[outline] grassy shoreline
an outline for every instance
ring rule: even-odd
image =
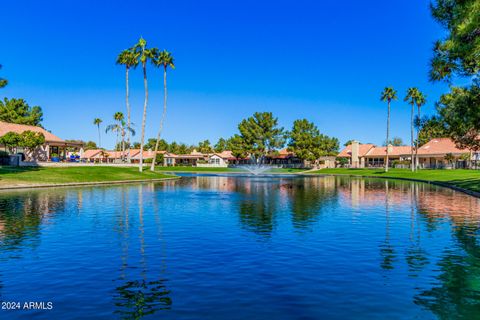
[[[380,178],[388,178],[410,180],[434,183],[445,186],[462,189],[475,193],[480,194],[480,170],[420,170],[417,172],[412,172],[407,169],[390,169],[389,172],[385,172],[381,169],[357,169],[338,168],[334,169],[325,169],[307,172],[311,175],[334,175],[357,176]]]
[[[138,168],[114,167],[102,167],[63,167],[59,168],[45,167],[0,167],[0,189],[43,186],[70,185],[75,185],[101,183],[105,184],[117,182],[129,182],[167,179],[174,178],[174,176],[159,172],[152,172],[147,169],[142,173],[138,172]]]

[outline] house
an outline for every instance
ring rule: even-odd
[[[175,166],[177,165],[182,166],[197,166],[197,163],[201,162],[207,163],[208,156],[194,150],[189,154],[182,154],[178,155],[173,153],[165,152],[164,155],[164,166]]]
[[[16,147],[16,153],[21,153],[25,155],[26,159],[33,161],[49,161],[53,157],[57,157],[61,160],[66,160],[68,149],[73,149],[82,152],[83,143],[74,142],[67,142],[43,128],[37,126],[18,124],[11,123],[0,121],[0,137],[10,132],[21,134],[26,131],[38,132],[44,135],[45,139],[45,143],[37,148],[32,152],[28,152],[20,147]]]
[[[471,152],[467,149],[459,149],[450,138],[437,138],[430,141],[424,145],[418,148],[418,152],[419,164],[421,168],[443,168],[449,165],[446,159],[447,153],[452,155],[457,167],[467,165],[463,159],[467,153],[471,161],[475,160],[478,154]],[[378,147],[372,144],[361,144],[354,140],[353,142],[342,150],[337,157],[348,159],[348,166],[354,168],[381,167],[385,166],[387,146]],[[408,146],[395,146],[389,145],[388,148],[390,167],[396,161],[403,162],[411,162],[412,147]]]
[[[437,138],[431,140],[424,145],[418,148],[418,152],[419,164],[421,168],[445,168],[452,164],[446,160],[446,155],[448,154],[452,155],[452,161],[456,167],[466,167],[465,159],[469,158],[471,162],[478,157],[478,153],[474,153],[467,149],[459,149],[450,138]]]

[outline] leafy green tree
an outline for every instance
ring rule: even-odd
[[[442,95],[437,106],[440,114],[449,131],[450,135],[459,147],[464,148],[469,148],[475,151],[480,150],[480,114],[479,110],[480,102],[480,82],[465,88],[457,87],[453,87],[450,93]]]
[[[228,139],[227,142],[227,149],[231,151],[233,156],[240,159],[242,158],[246,158],[248,156],[248,152],[246,147],[244,145],[244,141],[243,139],[240,135],[236,134],[235,135]]]
[[[332,143],[332,138],[322,135],[314,123],[310,122],[306,119],[299,120],[295,120],[293,124],[293,128],[290,134],[290,138],[288,144],[288,150],[294,153],[299,159],[309,161],[316,161],[319,157],[333,154],[338,152],[338,140]]]
[[[446,37],[435,44],[431,64],[430,76],[432,81],[444,80],[451,83],[453,79],[460,79],[463,83],[467,80],[471,80],[470,85],[463,87],[450,86],[450,92],[442,96],[437,107],[439,112],[447,126],[451,137],[460,147],[475,150],[480,150],[480,116],[478,110],[480,98],[480,83],[478,79],[480,67],[480,10],[477,0],[435,0],[431,7],[433,17],[446,29],[447,33]]]
[[[209,140],[208,139],[200,142],[199,141],[198,147],[198,151],[205,154],[210,153],[211,153],[214,151]]]
[[[0,144],[5,146],[5,148],[9,150],[10,154],[14,152],[14,148],[18,147],[21,142],[22,139],[20,135],[14,132],[7,132],[6,134],[0,137]]]
[[[37,126],[41,126],[41,122],[43,119],[43,113],[41,107],[37,106],[30,107],[27,102],[23,99],[12,99],[4,98],[3,102],[0,99],[0,121],[3,121],[11,123],[30,125]]]
[[[97,126],[98,132],[98,145],[100,148],[101,144],[101,140],[100,125],[103,121],[103,120],[99,118],[95,118],[93,121],[93,124]]]
[[[2,88],[4,87],[8,84],[8,80],[1,78],[0,79],[0,88]],[[1,70],[2,66],[0,63],[0,68]]]
[[[386,141],[389,141],[390,123],[390,113],[391,107],[390,109],[391,101],[393,100],[397,100],[397,91],[392,87],[385,87],[382,93],[381,94],[381,101],[386,102],[387,102],[388,109],[387,118],[387,124]],[[388,147],[386,150],[386,154],[385,171],[388,172],[389,166],[389,154]]]
[[[425,117],[420,120],[419,127],[419,132],[417,142],[420,147],[436,137],[437,138],[448,137],[449,135],[448,129],[442,118],[435,116],[430,117]]]
[[[174,63],[174,59],[170,52],[164,50],[157,55],[153,60],[153,64],[156,66],[162,66],[164,71],[164,100],[162,116],[159,127],[157,138],[157,142],[156,142],[154,151],[157,155],[157,153],[159,146],[161,134],[163,130],[163,126],[166,115],[167,107],[167,71],[168,67],[174,69],[175,67]],[[152,161],[151,167],[151,171],[154,171],[155,161]]]
[[[243,145],[248,153],[254,155],[257,159],[264,156],[278,148],[281,148],[285,143],[287,134],[282,127],[278,127],[278,119],[274,117],[271,112],[256,112],[253,116],[243,120],[238,126],[243,143]]]
[[[349,141],[345,142],[343,146],[346,147],[352,144],[355,140],[351,139],[352,140],[347,140]]]
[[[414,106],[416,105],[420,98],[420,94],[421,94],[418,89],[419,88],[412,87],[407,90],[407,93],[404,99],[404,101],[411,105],[411,172],[415,171],[415,164],[414,149],[415,145],[414,138]]]
[[[139,52],[136,52],[134,48],[128,48],[130,49],[123,50],[117,57],[116,63],[119,65],[124,65],[126,70],[126,95],[125,100],[126,98],[127,120],[127,127],[130,128],[132,127],[131,122],[131,109],[129,99],[129,73],[130,69],[136,69],[139,63]],[[131,139],[129,130],[127,132],[127,145],[130,146],[130,141]],[[129,163],[131,155],[130,149],[128,146],[128,153],[127,157]]]
[[[20,135],[20,139],[19,146],[24,148],[27,152],[26,151],[26,155],[29,155],[33,153],[36,148],[44,144],[45,142],[45,137],[42,133],[38,132],[35,132],[28,130],[23,132]]]
[[[93,141],[87,141],[84,145],[84,150],[87,150],[98,149],[98,148],[97,144]]]
[[[389,141],[385,143],[384,142],[384,146],[390,145],[395,146],[403,146],[403,142],[402,138],[398,137],[395,137]]]
[[[167,151],[170,153],[178,154],[179,152],[179,147],[177,142],[174,141],[172,142],[168,145],[168,147]]]
[[[214,151],[218,153],[220,153],[227,150],[228,149],[227,144],[227,140],[226,140],[223,138],[219,138],[219,139],[215,145],[214,147]]]
[[[139,59],[142,66],[144,83],[144,88],[145,94],[143,110],[142,119],[141,131],[140,150],[139,171],[142,172],[143,170],[143,155],[145,135],[145,130],[147,114],[148,96],[148,91],[147,68],[147,62],[151,60],[155,55],[156,49],[148,49],[146,39],[140,38],[138,42],[134,47],[135,53],[139,54]]]

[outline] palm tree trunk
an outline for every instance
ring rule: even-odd
[[[414,172],[415,170],[414,148],[414,105],[412,102],[411,107],[411,171]]]
[[[143,170],[143,155],[144,141],[145,135],[146,117],[147,113],[148,95],[148,86],[147,77],[146,64],[144,61],[143,65],[144,83],[145,92],[145,96],[142,121],[141,137],[140,150],[139,171],[142,172]]]
[[[166,116],[167,104],[167,71],[165,66],[164,69],[164,103],[162,117],[160,123],[157,139],[155,147],[154,158],[151,165],[151,171],[155,171],[155,162],[159,144],[160,139],[163,128],[164,121]]]
[[[122,163],[125,159],[125,131],[123,127],[122,128]]]
[[[100,130],[100,126],[99,124],[97,125],[98,131],[99,143],[98,147],[101,148],[101,135]]]
[[[131,141],[129,128],[131,128],[131,113],[129,101],[129,68],[127,65],[126,70],[126,98],[127,118],[127,143],[128,149],[127,160],[129,164],[131,161],[131,153],[130,148],[131,150],[130,143]]]
[[[388,148],[389,140],[390,120],[390,101],[388,101],[388,107],[387,122],[387,126],[386,145],[386,157],[385,168],[385,172],[388,172],[389,166],[389,152]]]
[[[419,134],[419,128],[418,126],[417,131],[415,146],[415,170],[418,170],[419,165],[418,150],[419,144],[418,146]],[[418,107],[418,121],[420,121],[421,114],[421,108],[420,106],[416,106]],[[420,126],[420,122],[418,123]]]

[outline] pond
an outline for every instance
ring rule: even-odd
[[[394,319],[476,318],[480,311],[480,200],[452,190],[415,182],[339,177],[297,177],[185,176],[179,181],[121,186],[49,189],[0,193],[0,299],[2,303],[0,318],[139,319]]]

